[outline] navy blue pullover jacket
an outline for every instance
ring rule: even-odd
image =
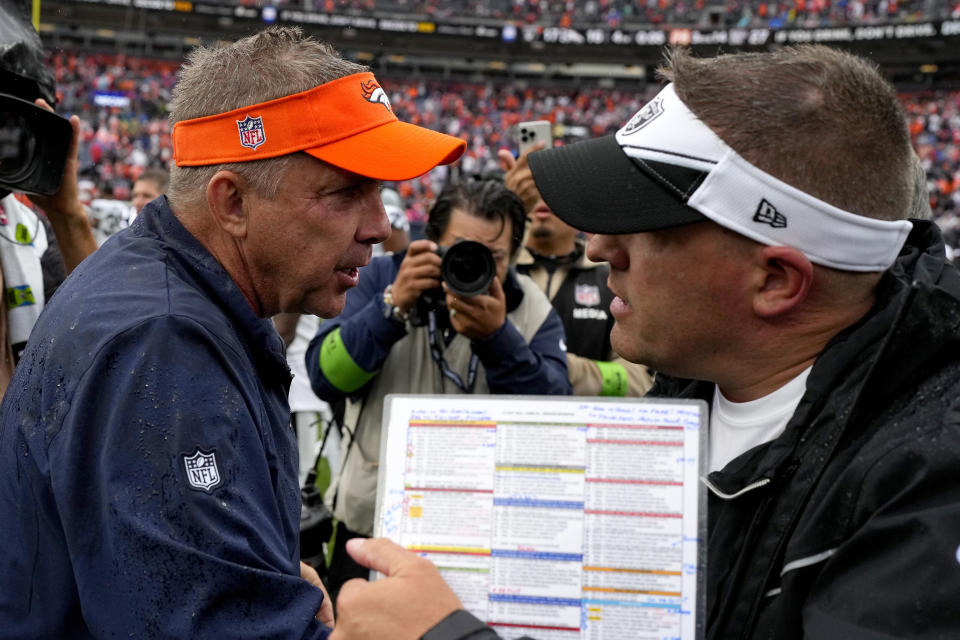
[[[315,620],[322,593],[299,577],[298,529],[300,508],[295,437],[289,426],[287,391],[290,380],[282,342],[269,320],[258,318],[224,269],[177,220],[162,197],[148,205],[130,228],[116,235],[76,269],[41,315],[0,409],[0,632],[5,638],[323,638],[329,632]]]

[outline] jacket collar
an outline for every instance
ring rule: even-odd
[[[239,288],[220,263],[209,252],[180,222],[169,207],[166,197],[161,197],[147,204],[132,224],[132,232],[136,235],[155,238],[167,246],[168,259],[179,264],[182,269],[194,279],[194,284],[206,294],[209,299],[221,309],[244,339],[257,363],[289,374],[283,341],[277,333],[271,320],[257,317]]]

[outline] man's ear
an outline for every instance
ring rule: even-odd
[[[243,201],[251,194],[245,182],[240,176],[231,171],[221,170],[215,174],[207,184],[206,196],[209,209],[218,226],[232,237],[237,238],[244,238],[247,233],[247,216]]]
[[[764,246],[760,252],[761,284],[754,292],[753,301],[753,309],[757,316],[764,318],[772,318],[789,312],[795,309],[806,299],[813,281],[814,271],[812,263],[800,250],[784,246]]]

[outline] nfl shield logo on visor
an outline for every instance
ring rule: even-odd
[[[192,455],[182,454],[188,482],[191,488],[209,493],[221,484],[221,479],[216,460],[214,450],[208,453],[197,448]]]
[[[241,121],[236,121],[238,127],[240,142],[242,146],[255,150],[265,142],[265,132],[261,117],[252,118],[248,114],[245,119]]]

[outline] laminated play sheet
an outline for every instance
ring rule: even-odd
[[[696,640],[702,637],[706,507],[705,493],[699,479],[705,462],[707,408],[703,401],[532,396],[390,395],[385,404],[375,535],[387,537],[433,561],[466,608],[507,639],[525,635],[540,639],[615,638]]]

